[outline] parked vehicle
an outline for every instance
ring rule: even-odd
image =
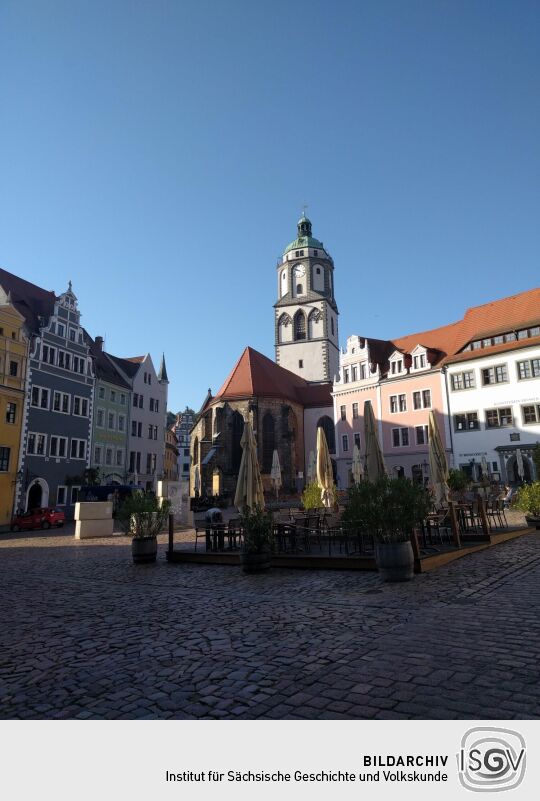
[[[40,528],[45,530],[49,529],[53,526],[58,527],[63,527],[65,520],[65,516],[64,511],[49,507],[47,508],[37,508],[14,517],[11,523],[11,530],[16,531]]]

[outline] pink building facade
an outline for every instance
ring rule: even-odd
[[[445,354],[434,347],[429,333],[415,336],[396,341],[372,340],[357,336],[348,337],[345,350],[341,352],[340,374],[333,387],[334,409],[336,425],[336,465],[339,488],[346,488],[352,482],[352,462],[355,443],[359,447],[362,459],[365,455],[364,426],[364,404],[367,399],[371,402],[378,426],[378,433],[388,471],[392,477],[404,476],[423,483],[429,476],[427,431],[429,412],[434,410],[450,465],[452,449],[444,371],[440,364]]]

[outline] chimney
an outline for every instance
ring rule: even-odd
[[[103,337],[99,336],[95,337],[95,343],[98,349],[101,351],[103,350],[103,345],[104,341]]]

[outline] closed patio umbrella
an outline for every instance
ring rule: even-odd
[[[313,483],[316,479],[316,459],[315,454],[312,449],[309,454],[308,466],[307,473],[307,477],[308,483]]]
[[[485,456],[482,456],[481,463],[483,477],[486,481],[489,477],[489,470],[487,460]]]
[[[317,482],[321,490],[321,497],[323,506],[327,508],[333,507],[334,499],[334,494],[333,489],[334,485],[332,463],[330,457],[327,441],[323,428],[320,425],[317,430],[317,457],[316,466]]]
[[[524,480],[524,465],[522,451],[518,448],[516,451],[516,461],[517,473],[520,480]]]
[[[270,475],[277,499],[282,483],[280,462],[279,459],[278,451],[275,449],[273,452],[272,464],[271,471]]]
[[[370,482],[374,482],[386,475],[386,467],[377,434],[376,423],[371,401],[365,401],[364,406],[364,425],[365,447],[365,470],[367,477]]]
[[[257,447],[251,422],[245,421],[241,442],[243,449],[235,495],[234,504],[238,509],[240,513],[245,513],[247,508],[252,511],[257,507],[264,508],[264,499],[263,488],[257,456]]]
[[[198,465],[195,466],[194,475],[194,489],[195,495],[199,495],[200,493],[201,483],[200,474],[200,470]]]
[[[449,491],[448,482],[448,467],[447,460],[440,433],[433,411],[430,411],[428,423],[429,451],[430,485],[433,492],[436,506],[440,508],[448,503],[448,495]]]
[[[359,484],[362,478],[363,471],[362,466],[360,451],[358,445],[355,445],[353,450],[352,471],[353,479],[355,484]]]

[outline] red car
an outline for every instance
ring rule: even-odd
[[[37,508],[15,517],[11,523],[11,531],[17,531],[27,529],[36,529],[34,528],[48,529],[52,526],[60,527],[64,526],[65,518],[64,512],[53,508]]]

